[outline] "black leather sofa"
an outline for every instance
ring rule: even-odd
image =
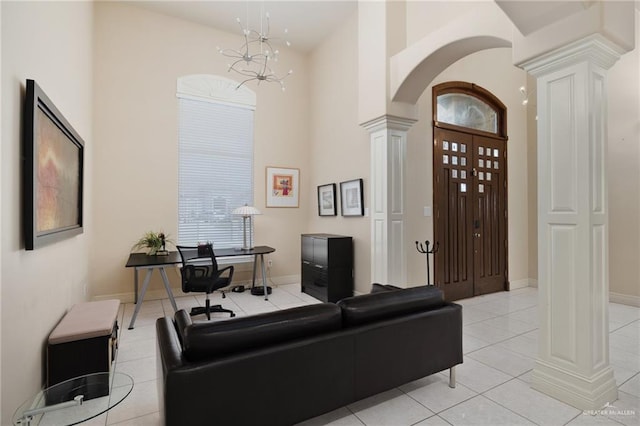
[[[456,304],[444,302],[442,294],[436,287],[418,287],[402,290],[377,285],[374,293],[344,299],[336,304],[324,303],[214,322],[192,323],[189,315],[183,310],[176,312],[174,319],[167,317],[158,319],[156,323],[159,373],[158,386],[161,413],[166,425],[291,425],[442,370],[451,369],[450,386],[455,386],[454,366],[462,362],[462,307]]]

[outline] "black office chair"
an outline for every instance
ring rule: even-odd
[[[181,270],[182,282],[182,289],[185,293],[192,292],[202,292],[206,293],[206,300],[205,307],[193,307],[190,313],[191,316],[205,314],[210,321],[210,312],[219,312],[230,313],[231,318],[235,316],[234,312],[224,308],[220,305],[210,305],[209,295],[214,291],[227,286],[231,283],[234,270],[234,266],[228,266],[219,270],[212,244],[207,244],[196,247],[180,246],[176,246],[182,259],[182,266]],[[229,272],[227,276],[222,276],[225,272]],[[224,291],[221,297],[226,298]]]

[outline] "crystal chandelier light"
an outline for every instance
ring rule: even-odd
[[[227,57],[236,60],[228,65],[228,72],[234,71],[245,78],[237,87],[238,88],[249,81],[256,80],[259,85],[262,81],[271,82],[276,82],[280,84],[283,91],[285,90],[284,79],[292,73],[292,70],[282,76],[277,75],[270,65],[271,62],[277,62],[279,51],[273,48],[271,44],[269,14],[263,12],[263,6],[261,6],[260,21],[260,30],[250,29],[248,25],[248,17],[246,26],[242,24],[240,18],[237,18],[237,22],[241,28],[244,42],[239,49],[223,49],[218,46],[218,52]],[[286,45],[290,46],[289,42],[285,41]],[[283,32],[287,33],[286,28]]]

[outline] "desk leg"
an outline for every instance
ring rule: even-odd
[[[255,255],[254,257],[253,268],[252,287],[252,289],[255,285],[256,277],[256,270],[258,259],[258,255]]]
[[[264,255],[262,254],[260,255],[261,263],[262,277],[263,285],[265,300],[268,300],[268,289],[266,277],[266,269],[264,259]]]
[[[134,269],[134,303],[137,304],[138,300],[138,269],[136,266]]]
[[[143,302],[145,294],[149,285],[149,284],[153,269],[148,269],[142,285],[141,293],[140,294],[139,303],[135,303],[135,310],[128,328],[130,330],[134,328],[135,321]]]
[[[178,309],[170,287],[170,283],[167,276],[166,271],[164,267],[162,267],[159,269],[162,277],[165,288],[170,301],[175,313]]]

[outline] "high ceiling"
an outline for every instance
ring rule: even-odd
[[[284,29],[288,30],[287,38],[291,43],[291,48],[300,52],[309,52],[315,47],[341,23],[357,10],[357,0],[344,0],[340,1],[330,0],[266,1],[244,0],[210,1],[155,1],[133,0],[128,3],[153,11],[180,18],[233,33],[241,34],[241,30],[237,22],[238,17],[244,24],[248,21],[251,28],[259,28],[261,11],[268,12],[270,16],[271,28],[271,36],[276,37],[284,36]]]
[[[288,30],[287,39],[292,43],[291,48],[300,52],[309,52],[331,33],[349,16],[356,12],[358,0],[282,0],[278,1],[268,0],[151,0],[128,0],[126,2],[146,9],[187,20],[226,31],[240,34],[237,17],[244,23],[248,21],[251,28],[258,28],[260,24],[259,17],[262,12],[269,12],[271,22],[271,36],[275,37],[284,36],[284,29]],[[494,0],[525,35],[553,22],[591,6],[596,0]],[[635,0],[636,9],[640,10],[640,0]],[[429,0],[406,0],[410,1],[431,1]],[[465,1],[463,0],[445,0],[449,1]]]

